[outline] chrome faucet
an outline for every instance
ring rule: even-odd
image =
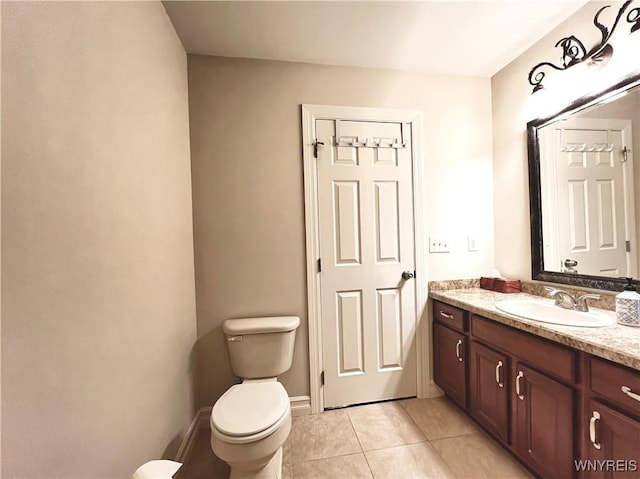
[[[550,287],[545,287],[545,290],[549,291],[548,296],[550,298],[555,299],[555,305],[561,307],[565,309],[575,309],[577,305],[576,298],[565,290],[558,289]]]
[[[545,290],[549,291],[548,297],[555,299],[555,305],[566,309],[570,309],[582,312],[588,312],[589,310],[587,302],[587,299],[599,299],[601,295],[587,293],[576,297],[572,295],[567,291],[550,287],[545,287]]]

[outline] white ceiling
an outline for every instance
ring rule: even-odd
[[[187,52],[197,54],[303,62],[321,64],[378,68],[489,77],[497,72],[587,2],[587,0],[552,0],[450,1],[361,1],[349,2],[331,1],[313,2],[291,1],[280,2],[262,1],[163,1],[164,5]]]

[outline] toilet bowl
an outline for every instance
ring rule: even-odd
[[[235,373],[243,379],[242,383],[231,386],[216,402],[212,410],[210,421],[211,431],[211,448],[216,455],[231,466],[231,479],[280,479],[282,472],[282,447],[291,430],[291,412],[288,394],[283,385],[277,381],[276,375],[286,371],[291,365],[295,330],[299,324],[299,317],[277,317],[273,318],[253,318],[226,320],[223,327],[227,337],[232,367]]]
[[[284,387],[275,378],[271,381],[248,381],[231,387],[215,404],[211,416],[211,445],[215,454],[230,465],[233,471],[250,471],[266,467],[287,439],[291,426],[290,402]]]

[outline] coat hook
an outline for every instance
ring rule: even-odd
[[[314,158],[318,158],[318,149],[319,145],[324,145],[324,142],[322,142],[318,140],[317,140],[313,143],[314,151]]]

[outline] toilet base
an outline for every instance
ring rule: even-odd
[[[229,479],[282,479],[283,448],[281,446],[269,462],[263,467],[259,469],[247,471],[248,470],[240,470],[232,468]]]

